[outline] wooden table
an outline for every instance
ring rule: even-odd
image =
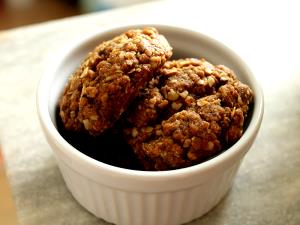
[[[39,78],[48,67],[48,58],[70,43],[79,39],[95,31],[107,27],[130,23],[163,23],[191,28],[213,37],[225,43],[240,55],[248,64],[262,85],[265,96],[265,111],[263,123],[258,137],[243,163],[231,191],[223,201],[207,215],[190,223],[196,225],[205,224],[209,225],[222,224],[238,225],[243,224],[255,225],[268,224],[300,224],[300,31],[299,27],[300,15],[297,1],[215,1],[178,1],[174,0],[149,3],[142,5],[76,17],[0,32],[0,138],[6,160],[6,170],[13,194],[20,225],[28,225],[53,224],[57,225],[108,224],[104,221],[96,218],[81,207],[73,198],[66,188],[52,153],[43,135],[37,119],[35,104],[35,92]]]

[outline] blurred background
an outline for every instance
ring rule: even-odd
[[[20,26],[47,21],[50,20],[73,16],[91,12],[106,10],[108,9],[126,6],[144,2],[151,1],[152,0],[0,0],[0,30],[14,28]]]

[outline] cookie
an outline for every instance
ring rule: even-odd
[[[60,110],[60,116],[66,129],[76,131],[86,131],[93,135],[98,135],[102,133],[107,129],[113,126],[137,95],[142,88],[152,79],[153,75],[172,55],[172,49],[165,38],[154,28],[149,27],[142,29],[130,30],[108,41],[101,43],[92,51],[88,55],[77,70],[72,74],[65,89],[59,104]]]
[[[188,58],[170,61],[166,62],[164,66],[159,70],[157,76],[151,80],[146,88],[130,108],[124,118],[125,122],[124,135],[126,140],[132,147],[140,162],[146,170],[165,170],[181,168],[197,164],[215,155],[219,152],[227,148],[238,140],[241,136],[243,132],[245,119],[250,105],[253,100],[253,95],[251,89],[246,85],[239,81],[233,71],[223,65],[215,66],[203,59]]]

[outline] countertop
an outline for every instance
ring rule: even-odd
[[[6,171],[11,187],[20,225],[30,225],[51,224],[60,225],[107,224],[106,222],[91,215],[76,202],[68,191],[60,173],[51,150],[44,137],[38,121],[35,104],[35,93],[38,82],[48,65],[48,59],[70,43],[84,37],[93,32],[107,27],[130,23],[161,23],[177,25],[194,29],[225,43],[242,57],[250,67],[261,84],[265,95],[265,111],[262,126],[255,142],[243,162],[231,190],[224,200],[208,214],[190,223],[190,225],[243,224],[253,225],[270,224],[300,224],[300,76],[300,33],[299,26],[300,16],[297,1],[195,1],[174,1],[157,2],[70,18],[0,32],[0,139],[6,162]]]

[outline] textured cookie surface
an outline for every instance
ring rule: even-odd
[[[60,116],[66,129],[76,131],[86,130],[93,135],[98,135],[107,129],[113,126],[116,121],[132,101],[138,94],[140,89],[144,87],[154,74],[172,55],[172,49],[165,38],[154,28],[149,28],[130,30],[111,40],[102,43],[93,50],[82,63],[70,78],[64,92],[60,102]]]
[[[236,142],[241,136],[243,132],[244,122],[246,116],[249,108],[249,104],[253,101],[253,95],[251,89],[246,85],[239,81],[233,71],[223,65],[215,66],[203,59],[189,58],[169,61],[160,69],[156,78],[152,79],[144,91],[130,108],[125,118],[127,127],[124,130],[124,134],[127,141],[131,146],[135,152],[145,170],[163,170],[180,168],[196,164],[216,154]]]

